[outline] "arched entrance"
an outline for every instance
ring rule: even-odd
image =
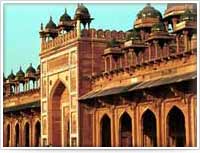
[[[120,120],[120,143],[122,147],[131,147],[132,145],[132,121],[130,116],[125,112],[121,117]]]
[[[19,145],[19,126],[18,122],[15,126],[15,147],[18,147]]]
[[[6,141],[6,146],[9,147],[10,145],[10,124],[8,124],[6,129],[7,133],[6,138],[7,138]]]
[[[35,125],[35,147],[39,147],[40,145],[41,131],[41,126],[39,121],[37,121]]]
[[[175,147],[184,147],[185,145],[186,140],[185,133],[185,119],[184,115],[180,109],[175,106],[169,111],[167,118],[167,138],[168,146]]]
[[[156,118],[152,111],[150,111],[149,109],[145,111],[142,116],[142,132],[143,146],[146,147],[155,147],[157,146],[156,133]]]
[[[51,138],[50,141],[51,145],[54,147],[61,147],[62,145],[62,137],[61,120],[62,116],[61,104],[66,101],[68,100],[67,97],[67,90],[64,84],[60,81],[58,82],[57,82],[55,87],[51,95],[52,95],[49,107],[49,123],[50,121],[49,132],[50,130],[49,137]]]
[[[24,130],[24,141],[25,147],[29,147],[30,145],[30,138],[29,134],[30,134],[29,124],[28,121],[25,125]]]
[[[101,123],[101,146],[104,147],[110,147],[111,145],[111,123],[110,118],[106,115],[105,114],[101,120],[100,125]]]

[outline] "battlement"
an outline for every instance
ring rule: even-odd
[[[124,40],[126,37],[126,32],[113,30],[106,30],[98,29],[100,30],[92,29],[83,29],[81,32],[81,33],[80,37],[83,38],[101,39],[108,40],[113,39],[120,40]],[[57,47],[65,44],[73,40],[78,38],[78,35],[76,30],[71,30],[71,31],[64,34],[60,35],[57,37],[51,40],[43,41],[41,47],[41,51],[44,52],[55,47]]]
[[[49,49],[56,47],[60,45],[62,45],[68,42],[73,39],[77,38],[77,34],[76,30],[73,30],[69,32],[61,35],[51,40],[45,41],[42,42],[41,49],[42,52]]]
[[[107,30],[97,29],[99,30],[93,29],[84,29],[83,31],[82,29],[81,36],[81,37],[86,38],[101,39],[109,40],[112,39],[121,40],[125,39],[126,35],[126,32],[113,30],[111,31],[112,30]]]

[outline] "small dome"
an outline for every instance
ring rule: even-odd
[[[65,9],[65,13],[60,17],[60,22],[71,21],[71,17],[67,14],[67,9]]]
[[[90,19],[90,14],[87,8],[82,4],[78,4],[78,6],[75,12],[75,17],[73,18],[78,19]]]
[[[32,73],[36,73],[36,70],[34,68],[33,69],[32,62],[28,68],[27,67],[26,74]]]
[[[21,67],[20,65],[20,69],[16,74],[16,78],[19,79],[24,77],[25,75],[25,74],[21,68]]]
[[[15,75],[13,73],[13,69],[10,74],[8,76],[8,80],[11,81],[15,79]]]
[[[165,28],[164,24],[161,22],[159,23],[157,23],[152,26],[151,31],[152,32],[165,31],[166,31]]]
[[[139,19],[144,18],[149,18],[147,17],[153,18],[157,18],[162,19],[162,17],[161,13],[149,4],[148,4],[137,14],[137,18]]]
[[[185,11],[180,17],[181,21],[192,21],[196,20],[196,14],[194,13],[192,13],[192,11],[188,9],[186,10]]]
[[[58,27],[56,25],[53,21],[51,16],[50,15],[50,20],[49,21],[45,27],[47,29],[56,29]]]

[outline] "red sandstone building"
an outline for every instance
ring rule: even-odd
[[[137,147],[177,147],[181,146],[189,147],[193,147],[197,146],[197,109],[196,105],[197,99],[197,78],[196,74],[197,56],[197,19],[196,4],[168,4],[165,12],[163,15],[149,4],[137,13],[137,17],[133,23],[133,28],[126,32],[120,31],[98,30],[90,28],[90,23],[93,21],[87,8],[83,5],[78,5],[73,19],[65,12],[60,18],[58,25],[54,24],[52,17],[44,28],[41,24],[40,36],[41,38],[40,65],[35,70],[31,64],[25,72],[21,69],[15,75],[12,71],[8,77],[4,77],[4,114],[3,137],[4,147],[33,146],[83,146],[87,147],[94,146],[99,147],[103,146],[112,147],[120,146]]]

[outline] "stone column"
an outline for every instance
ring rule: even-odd
[[[115,127],[115,129],[113,129],[115,132],[115,147],[119,147],[119,123],[118,112],[115,108],[114,112],[115,116],[114,117],[115,123],[114,121]]]
[[[188,31],[184,30],[183,33],[184,37],[184,41],[185,51],[184,49],[185,52],[189,50],[188,41]]]
[[[182,112],[184,113],[185,121],[185,134],[186,140],[185,147],[189,147],[190,145],[190,132],[189,127],[191,126],[190,123],[189,119],[190,120],[189,114],[189,110],[188,103],[186,104],[187,106],[185,107],[187,107],[186,111]],[[183,108],[182,110],[184,110]]]
[[[115,129],[114,131],[115,127],[115,123],[116,121],[114,119],[115,116],[114,111],[114,107],[112,107],[110,108],[111,116],[111,146],[114,147],[115,145]]]
[[[153,57],[157,59],[158,57],[158,42],[159,41],[155,40],[153,42],[155,49],[155,57]]]
[[[110,71],[113,69],[112,58],[111,54],[109,57],[110,61]]]
[[[81,36],[81,23],[79,19],[78,19],[76,23],[77,37],[78,38],[82,37]]]

